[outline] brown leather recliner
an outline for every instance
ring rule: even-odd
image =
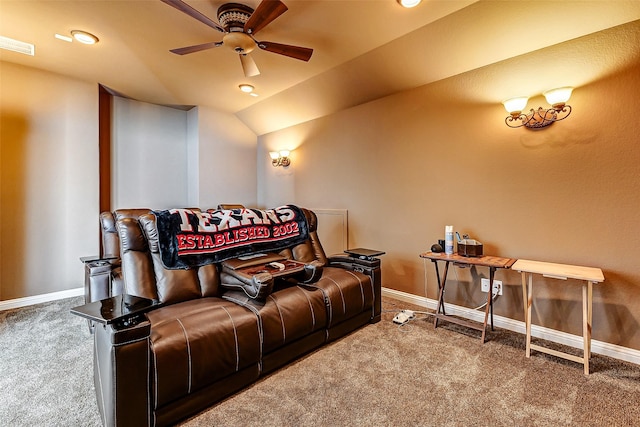
[[[112,219],[117,235],[118,250],[123,293],[159,300],[161,306],[147,313],[143,320],[132,325],[119,324],[97,325],[95,335],[94,379],[99,408],[105,425],[169,425],[200,411],[315,348],[380,318],[380,260],[357,260],[346,256],[327,258],[317,236],[317,218],[313,212],[304,210],[310,232],[308,241],[280,252],[284,257],[315,266],[301,276],[277,281],[272,291],[262,299],[255,299],[243,291],[226,289],[221,282],[220,266],[215,264],[179,270],[167,270],[161,262],[155,217],[148,209],[119,211],[101,214],[101,224],[109,224]],[[312,273],[316,267],[323,273],[319,278]],[[105,233],[112,233],[110,226]]]

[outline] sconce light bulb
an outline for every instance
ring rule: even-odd
[[[571,87],[561,87],[544,92],[543,94],[548,103],[552,105],[556,109],[562,109],[571,96],[573,88]]]
[[[279,152],[280,156],[284,157],[288,157],[290,153],[290,150],[282,150]]]
[[[272,151],[268,153],[270,154],[269,155],[272,160],[277,160],[280,156],[280,154],[278,152]]]
[[[528,97],[516,97],[503,101],[503,105],[508,113],[516,117],[520,115],[521,111],[525,108],[528,101]]]

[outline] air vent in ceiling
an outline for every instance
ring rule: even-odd
[[[0,35],[0,48],[28,55],[34,56],[35,48],[33,44],[31,44],[6,37]]]

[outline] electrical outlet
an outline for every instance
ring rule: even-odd
[[[493,292],[491,293],[495,294],[502,295],[503,293],[502,281],[497,280],[493,280]],[[482,277],[481,282],[481,291],[484,292],[488,292],[489,290],[489,284],[490,280]]]

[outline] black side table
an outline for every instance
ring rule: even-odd
[[[161,305],[158,301],[131,295],[123,294],[85,304],[71,309],[71,313],[101,324],[128,327],[136,324],[144,318],[143,314]]]

